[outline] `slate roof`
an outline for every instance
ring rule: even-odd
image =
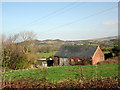
[[[71,58],[69,57],[74,58],[88,59],[91,59],[95,52],[98,46],[88,45],[75,45],[67,46],[63,45],[55,55],[56,56],[57,56],[61,58]]]

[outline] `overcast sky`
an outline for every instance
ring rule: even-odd
[[[87,39],[100,38],[105,37],[114,36],[118,35],[118,3],[116,2],[6,2],[2,3],[2,10],[3,30],[3,34],[10,35],[8,34],[12,34],[23,31],[31,31],[36,32],[39,40],[52,39],[72,40],[83,40]]]

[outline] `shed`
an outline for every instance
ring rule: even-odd
[[[104,61],[104,55],[102,51],[98,45],[63,45],[55,55],[54,58],[54,64],[55,66],[59,65],[62,66],[77,65],[84,65],[89,64],[93,65],[97,64],[102,61]]]
[[[37,60],[35,66],[36,64],[36,68],[38,65],[45,67],[49,66],[53,66],[53,60],[50,58],[45,58],[47,59],[43,59]]]
[[[42,60],[37,60],[36,65],[36,66],[41,65],[39,66],[47,67],[47,63],[46,59],[40,59]]]

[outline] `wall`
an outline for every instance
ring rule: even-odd
[[[70,66],[68,58],[60,58],[59,63],[60,66]]]
[[[54,59],[54,66],[58,66],[59,64],[59,58],[58,57],[54,57],[53,61]]]
[[[90,62],[90,60],[82,60],[78,58],[60,58],[59,61],[59,65],[62,66],[68,66],[81,65],[91,65]]]
[[[99,62],[104,61],[104,55],[102,51],[99,46],[98,47],[92,58],[92,64],[94,65],[98,63]]]
[[[36,65],[38,66],[39,65],[45,67],[47,67],[47,61],[45,60],[37,60]]]

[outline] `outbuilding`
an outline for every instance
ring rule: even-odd
[[[101,49],[100,46],[96,45],[63,45],[55,55],[54,58],[54,66],[63,66],[78,65],[89,65],[87,64],[94,65],[100,63],[98,62],[104,61],[104,54]]]
[[[41,59],[36,61],[35,67],[38,67],[38,65],[45,67],[49,66],[53,66],[53,60],[50,58],[44,58],[46,59]]]

